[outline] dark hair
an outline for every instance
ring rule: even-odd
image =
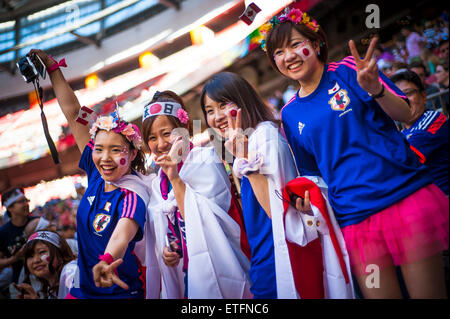
[[[427,75],[427,71],[425,66],[422,62],[418,61],[414,61],[412,62],[408,65],[408,69],[417,68],[422,68],[425,72]]]
[[[421,92],[425,91],[425,89],[420,78],[415,72],[409,70],[405,70],[396,73],[392,76],[390,78],[391,81],[395,83],[402,81],[405,81],[413,83],[419,90]]]
[[[255,128],[260,122],[267,121],[271,121],[279,126],[279,121],[276,120],[272,112],[249,82],[239,75],[231,72],[222,72],[213,76],[203,87],[200,99],[202,111],[206,121],[205,100],[205,96],[208,95],[208,97],[217,102],[232,102],[242,109],[242,129],[245,130],[248,128]]]
[[[438,46],[439,48],[444,44],[449,42],[449,39],[442,39],[441,41],[440,39]]]
[[[177,94],[169,90],[165,91],[159,92],[159,91],[155,93],[151,101],[146,105],[156,102],[175,102],[180,104],[185,111],[186,109],[182,99]],[[144,142],[147,145],[153,123],[159,115],[157,116],[153,116],[146,119],[144,121],[142,124],[142,131]],[[170,116],[166,116],[171,124],[173,124],[174,128],[183,127],[189,130],[189,122],[183,125],[178,118],[173,116],[168,115]]]
[[[75,259],[75,257],[70,247],[64,238],[57,233],[48,228],[43,230],[57,234],[59,236],[61,248],[57,247],[48,241],[36,239],[31,241],[25,245],[24,252],[25,264],[24,262],[25,277],[24,282],[30,283],[30,272],[27,265],[26,260],[31,257],[34,253],[34,248],[37,243],[41,243],[45,245],[49,248],[49,257],[50,257],[48,266],[50,273],[58,275],[58,279],[55,286],[51,286],[46,279],[42,278],[38,278],[42,284],[42,290],[46,298],[48,298],[48,294],[52,295],[53,297],[57,297],[59,286],[59,278],[62,270],[65,265],[71,261]],[[53,267],[53,261],[57,258],[60,262],[56,268]]]
[[[22,187],[15,187],[6,191],[2,194],[1,195],[1,201],[2,205],[13,195],[14,195],[17,190],[20,190],[23,194],[24,192],[24,188]],[[6,213],[8,217],[11,217],[11,214],[5,206],[6,210]]]
[[[302,36],[308,39],[320,47],[320,54],[318,58],[321,63],[326,64],[328,59],[328,44],[326,35],[321,26],[317,32],[313,31],[303,24],[296,24],[290,21],[286,21],[275,26],[267,36],[266,41],[266,54],[268,58],[270,63],[275,70],[279,71],[276,65],[273,57],[275,50],[284,46],[289,40],[291,36],[294,29],[298,31]]]

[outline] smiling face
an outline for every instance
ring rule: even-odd
[[[148,138],[147,139],[147,144],[152,154],[158,157],[164,154],[168,154],[172,146],[171,135],[172,131],[177,127],[164,115],[160,115],[156,117],[151,126]]]
[[[206,119],[208,126],[216,130],[217,133],[223,137],[226,137],[226,131],[228,127],[227,112],[232,109],[236,108],[235,104],[231,102],[217,102],[213,100],[207,95],[205,95],[204,102],[204,108],[206,115]]]
[[[17,200],[11,205],[8,208],[8,210],[12,215],[28,216],[30,212],[29,207],[29,201],[26,197],[22,197]]]
[[[121,134],[118,134],[111,131],[100,130],[96,135],[92,156],[93,162],[104,180],[108,182],[117,180],[123,176],[123,175],[131,173],[131,163],[137,155],[137,150],[135,149],[131,150],[129,145]]]
[[[280,72],[287,77],[295,80],[300,81],[311,76],[316,68],[320,67],[320,62],[317,56],[317,49],[315,44],[299,33],[296,29],[292,29],[291,35],[284,44],[284,45],[274,50],[273,57],[275,64]]]
[[[37,242],[34,246],[32,254],[26,259],[26,264],[29,272],[39,278],[44,278],[48,280],[52,275],[49,269],[49,261],[50,251],[47,245],[46,245],[41,242]],[[53,268],[57,267],[58,262],[55,257],[53,263]]]

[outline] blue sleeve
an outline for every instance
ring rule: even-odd
[[[448,121],[445,122],[438,130],[433,133],[429,131],[418,131],[413,134],[408,138],[408,142],[421,153],[425,157],[425,161],[434,151],[447,146],[448,142],[448,136],[449,128]]]
[[[94,146],[94,141],[90,140],[88,144],[85,147],[82,153],[79,163],[79,167],[86,172],[87,176],[88,176],[88,180],[90,179],[93,173],[99,174],[97,169],[92,159],[92,154]]]
[[[124,195],[118,206],[118,209],[120,218],[128,218],[132,219],[138,223],[139,229],[134,238],[133,241],[138,241],[142,239],[146,217],[147,208],[143,200],[134,192],[129,190],[123,189]]]

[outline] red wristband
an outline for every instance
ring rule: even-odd
[[[114,262],[114,259],[110,253],[107,253],[103,255],[99,255],[99,260],[104,261],[108,264],[112,264],[110,263]]]

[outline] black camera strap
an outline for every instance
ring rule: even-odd
[[[60,162],[59,156],[57,150],[49,132],[47,120],[45,114],[43,110],[43,105],[41,97],[42,97],[42,88],[40,87],[38,79],[37,79],[33,81],[33,84],[37,98],[41,111],[41,119],[43,126],[45,137],[51,153],[52,158],[55,164],[59,164]]]

